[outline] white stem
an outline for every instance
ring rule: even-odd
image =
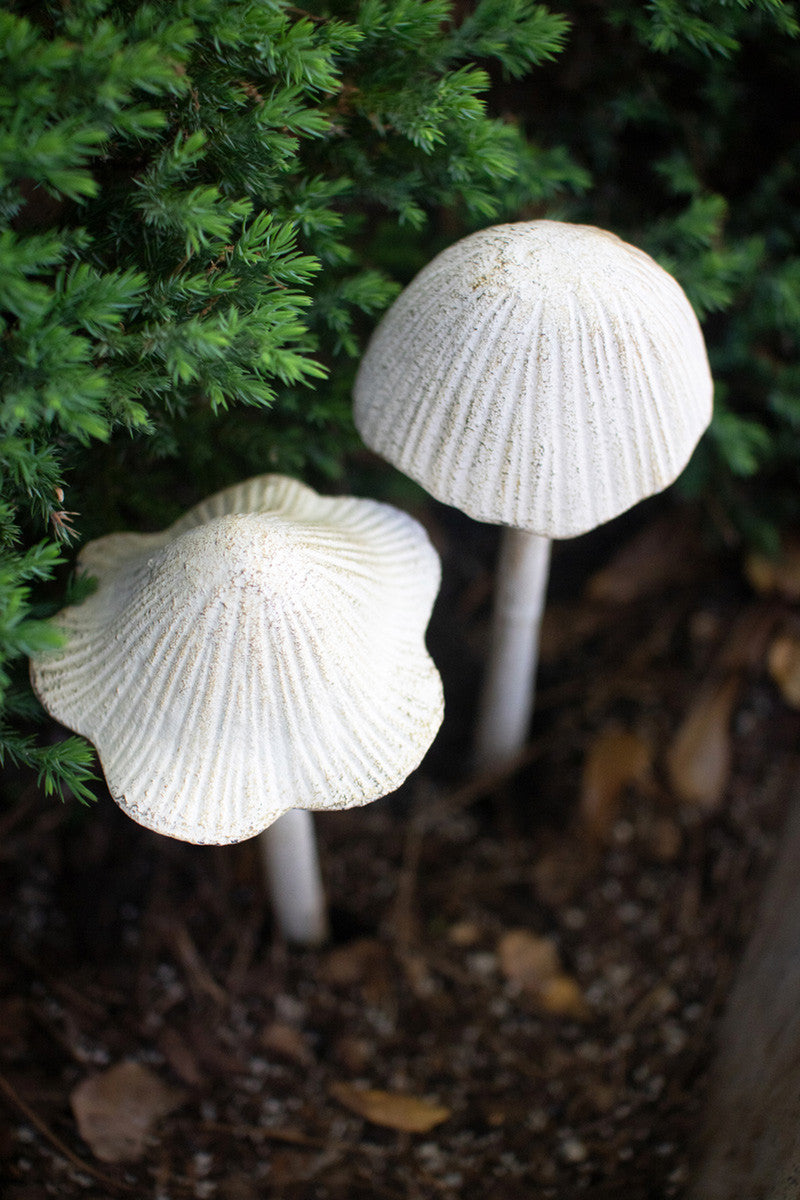
[[[280,933],[290,942],[309,946],[322,944],[328,936],[328,920],[312,814],[306,810],[294,809],[287,812],[263,832],[259,838],[275,920]]]
[[[510,760],[524,745],[532,712],[539,641],[539,632],[548,578],[551,542],[548,538],[508,527],[503,531],[498,568],[487,672],[479,708],[476,738],[476,766],[480,769],[490,769]]]

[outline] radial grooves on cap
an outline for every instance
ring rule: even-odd
[[[510,524],[515,522],[521,496],[529,494],[532,484],[531,475],[534,464],[541,470],[542,448],[533,438],[530,446],[525,446],[522,438],[515,436],[515,426],[517,418],[514,405],[504,402],[507,395],[527,395],[531,389],[533,372],[539,370],[538,359],[541,347],[538,343],[531,347],[516,348],[508,366],[512,378],[504,378],[503,389],[503,401],[499,407],[495,420],[496,441],[509,447],[508,468],[510,501],[506,519]],[[478,469],[477,461],[472,462],[471,473]]]
[[[523,444],[523,452],[528,463],[527,478],[529,487],[524,491],[520,489],[514,523],[521,528],[532,503],[532,497],[536,497],[543,525],[551,527],[557,523],[564,485],[561,474],[564,457],[565,434],[561,422],[554,423],[552,428],[542,428],[543,423],[540,417],[536,422],[534,436],[536,444],[533,453],[529,452],[523,432],[516,429],[517,440]],[[528,377],[529,397],[535,396],[541,367],[539,357],[545,346],[550,376],[561,373],[563,369],[563,349],[560,338],[554,335],[551,322],[543,314],[540,319],[538,341],[541,345],[537,353],[535,373]],[[535,466],[536,452],[543,446],[542,466],[538,471]]]
[[[598,325],[594,342],[594,351],[602,383],[602,388],[606,395],[617,397],[622,409],[624,425],[630,430],[630,437],[616,436],[616,442],[621,456],[622,474],[631,495],[636,495],[636,480],[643,475],[644,418],[631,386],[625,383],[626,375],[630,376],[631,366],[628,355],[620,345],[619,330],[624,327],[625,318],[613,296],[605,298],[605,303],[598,297],[596,304],[596,310]]]
[[[187,807],[186,822],[193,827],[206,820],[214,827],[214,818],[221,814],[222,795],[209,785],[212,773],[230,747],[230,742],[225,736],[225,726],[236,717],[230,685],[230,662],[231,658],[230,635],[227,623],[217,620],[221,602],[217,600],[201,615],[208,634],[193,680],[183,728],[192,730],[194,746],[190,762],[179,746],[175,761],[185,766],[187,776],[192,773],[194,786],[191,792],[191,802]],[[207,739],[214,748],[214,754],[202,753],[198,735]],[[210,822],[206,815],[209,794],[217,799]],[[224,816],[230,820],[234,815],[229,813]]]
[[[173,807],[162,800],[162,792],[177,792],[176,780],[190,773],[186,764],[187,752],[194,744],[194,739],[176,743],[170,755],[157,754],[156,749],[167,737],[164,727],[168,714],[174,710],[176,691],[189,697],[188,705],[181,702],[182,724],[185,730],[191,730],[193,699],[202,694],[201,682],[209,673],[209,651],[198,637],[188,641],[178,636],[159,640],[164,649],[162,653],[153,654],[154,644],[141,636],[133,643],[146,667],[141,671],[147,688],[163,699],[151,720],[138,722],[135,733],[121,722],[113,724],[104,737],[114,737],[113,745],[97,744],[104,762],[108,760],[109,782],[121,806],[139,821],[160,832],[171,833],[178,823]],[[188,826],[196,822],[199,789],[183,789],[182,813]]]
[[[452,411],[461,395],[464,400],[461,416],[460,429],[451,431],[452,436],[440,440],[435,466],[438,488],[447,488],[452,479],[457,478],[463,481],[468,473],[459,469],[460,464],[474,462],[489,431],[491,415],[487,408],[487,398],[481,384],[487,373],[487,366],[491,361],[494,371],[503,360],[508,318],[514,303],[513,297],[506,297],[503,302],[488,313],[485,319],[473,328],[467,323],[463,335],[457,330],[458,339],[462,345],[462,352],[456,360],[456,367],[450,371],[441,394],[446,408]],[[412,459],[413,449],[409,444],[404,455],[406,464]]]
[[[670,427],[664,417],[664,397],[658,382],[660,377],[659,366],[648,329],[640,322],[637,313],[630,319],[636,335],[632,340],[633,349],[632,360],[640,408],[643,413],[648,436],[646,446],[648,452],[643,459],[644,487],[649,485],[651,492],[656,486],[656,481],[669,476],[674,462],[676,475],[681,456],[678,448],[683,427],[678,415],[673,415],[674,426]],[[679,382],[683,373],[676,357],[677,375]],[[661,336],[665,336],[666,330],[660,330]]]
[[[307,754],[305,745],[297,733],[299,722],[296,705],[293,701],[293,685],[296,674],[294,658],[283,653],[272,657],[268,667],[264,663],[264,668],[271,671],[274,679],[275,707],[271,710],[275,727],[270,735],[278,730],[287,732],[288,737],[275,736],[275,743],[279,746],[292,739],[292,751],[285,764],[285,773],[282,777],[284,784],[289,792],[296,794],[298,773],[302,778],[306,772]],[[274,641],[283,646],[286,639],[280,615],[273,615],[265,634],[270,645]]]
[[[583,532],[669,484],[683,467],[711,416],[711,379],[699,324],[680,286],[647,255],[601,230],[536,220],[482,231],[448,248],[414,278],[379,324],[359,367],[354,392],[356,424],[366,443],[441,499],[480,519],[514,525],[557,538]]]
[[[574,387],[573,422],[569,447],[562,446],[573,458],[572,469],[577,471],[576,481],[580,489],[587,519],[593,524],[597,523],[596,514],[599,494],[603,487],[604,479],[604,452],[597,436],[597,425],[592,403],[595,375],[590,369],[587,375],[587,360],[585,338],[585,324],[583,310],[578,306],[575,296],[571,295],[568,300],[571,322],[571,336],[567,344],[569,355],[569,369],[572,379],[579,379],[584,372],[584,387]],[[566,454],[559,467],[559,475],[562,479],[569,466]]]
[[[600,332],[606,325],[605,302],[591,285],[587,287],[587,300],[591,301],[591,312],[583,311],[580,324],[584,377],[587,381],[587,396],[592,406],[591,433],[596,455],[593,467],[595,474],[588,476],[597,480],[597,490],[593,494],[593,519],[596,524],[602,523],[604,513],[623,502],[625,507],[635,502],[636,486],[629,468],[631,436],[621,437],[617,428],[609,433],[602,428],[603,414],[615,400],[619,405],[622,417],[619,426],[630,429],[628,414],[631,406],[631,391],[625,380],[625,358],[619,356],[618,337],[603,338]],[[594,329],[594,335],[589,327],[589,315]]]
[[[218,836],[220,829],[233,828],[241,830],[248,826],[247,816],[242,810],[242,801],[247,791],[246,769],[251,758],[250,754],[242,755],[241,741],[243,728],[242,719],[244,708],[243,695],[252,672],[252,667],[242,673],[234,670],[234,658],[229,654],[221,665],[222,682],[219,693],[224,698],[219,702],[217,723],[219,743],[218,753],[210,758],[212,766],[208,786],[211,793],[220,797],[213,834]],[[246,629],[250,624],[251,612],[246,609],[240,617]]]
[[[252,739],[255,757],[253,768],[253,783],[266,810],[263,817],[271,819],[299,803],[300,794],[297,790],[292,763],[292,751],[285,744],[285,739],[276,735],[276,729],[285,725],[286,703],[281,684],[281,674],[271,654],[256,657],[247,679],[247,698],[245,711],[249,728],[255,732]],[[253,644],[270,646],[273,632],[267,626],[264,611],[258,609],[252,613]]]
[[[292,477],[268,474],[238,483],[220,491],[202,501],[189,510],[171,526],[170,531],[173,535],[201,526],[218,517],[234,514],[280,511],[290,508],[296,512],[302,507],[306,492],[316,496],[310,489]]]
[[[442,719],[441,683],[424,646],[424,632],[439,582],[438,559],[420,526],[411,518],[375,501],[320,496],[295,480],[268,475],[236,486],[195,507],[161,535],[125,535],[87,549],[87,559],[97,572],[100,588],[79,607],[65,610],[59,621],[70,637],[64,649],[31,664],[36,691],[56,718],[95,741],[114,798],[134,819],[154,830],[191,841],[226,842],[253,835],[291,807],[343,807],[373,799],[396,787],[422,758]],[[230,556],[214,567],[217,546]]]
[[[457,438],[450,439],[450,453],[442,456],[443,469],[440,474],[440,488],[446,488],[459,469],[459,459],[468,464],[468,469],[461,473],[460,489],[462,494],[468,489],[474,472],[481,470],[481,463],[489,443],[498,441],[501,431],[505,405],[494,403],[482,386],[487,364],[491,360],[494,366],[501,396],[512,390],[508,375],[516,375],[521,364],[519,350],[513,335],[509,336],[509,321],[514,305],[514,297],[509,297],[494,310],[493,317],[475,337],[484,348],[470,364],[467,386],[473,398],[467,423],[468,436],[463,444],[463,457]],[[457,383],[448,399],[453,404],[457,394]],[[513,495],[508,498],[513,504]]]
[[[78,560],[79,567],[92,575],[103,576],[122,563],[128,564],[134,557],[145,561],[150,553],[157,553],[163,543],[161,534],[139,534],[122,532],[110,534],[89,543],[81,549]]]
[[[419,356],[430,360],[431,365],[424,378],[420,378],[417,394],[411,393],[411,401],[395,428],[388,431],[389,435],[395,438],[401,448],[400,452],[404,462],[413,461],[428,442],[434,418],[428,398],[433,395],[446,395],[453,389],[449,377],[453,367],[448,355],[436,354],[436,327],[428,319],[423,326],[422,335],[415,335],[415,344]],[[461,371],[466,371],[470,350],[468,344],[458,364]]]

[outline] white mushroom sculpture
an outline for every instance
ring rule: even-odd
[[[64,648],[31,662],[34,691],[54,718],[95,743],[112,797],[136,822],[167,836],[195,843],[232,843],[266,831],[264,842],[276,919],[286,937],[309,945],[325,937],[326,923],[313,830],[307,810],[341,808],[367,803],[396,789],[421,760],[441,723],[443,706],[440,678],[424,646],[424,634],[439,583],[439,560],[419,523],[385,503],[348,497],[324,497],[287,476],[262,475],[203,501],[161,534],[114,533],[84,546],[80,567],[98,579],[98,590],[80,605],[64,609],[55,620],[67,636]]]
[[[671,484],[683,469],[712,414],[712,381],[700,325],[680,285],[649,256],[610,233],[593,227],[542,220],[489,227],[452,245],[423,268],[393,304],[374,333],[358,371],[354,392],[356,424],[366,444],[440,499],[479,520],[504,525],[489,665],[478,722],[476,753],[479,766],[491,767],[511,758],[524,742],[531,713],[539,628],[549,565],[550,541],[586,532]]]

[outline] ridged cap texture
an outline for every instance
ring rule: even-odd
[[[507,525],[556,539],[584,533],[669,485],[679,475],[712,415],[712,381],[700,325],[681,286],[648,255],[604,230],[554,221],[534,221],[490,227],[455,243],[431,261],[402,292],[375,331],[360,366],[354,390],[355,422],[366,444],[441,500],[480,520]]]
[[[441,681],[424,645],[424,633],[439,584],[439,560],[422,528],[411,517],[387,505],[364,499],[322,496],[286,476],[265,475],[228,489],[201,503],[161,534],[116,533],[87,544],[78,560],[82,569],[98,579],[98,590],[82,604],[64,609],[56,620],[67,636],[65,648],[31,663],[34,690],[54,718],[95,743],[112,796],[134,820],[162,834],[195,843],[232,843],[260,832],[290,808],[342,808],[364,803],[393,791],[419,763],[442,721]]]

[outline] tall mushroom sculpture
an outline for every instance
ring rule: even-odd
[[[512,756],[524,741],[531,713],[539,627],[549,564],[550,541],[586,532],[669,485],[683,469],[712,414],[712,381],[700,325],[680,285],[646,253],[595,227],[542,220],[489,227],[454,244],[430,261],[401,293],[376,330],[359,367],[354,393],[356,424],[366,444],[443,501],[477,519],[504,525],[488,672],[478,722],[476,753],[479,765],[493,766]]]
[[[133,819],[152,830],[188,842],[223,844],[263,834],[277,922],[288,939],[309,944],[322,939],[326,925],[313,831],[307,810],[341,808],[365,803],[395,790],[422,759],[442,720],[441,680],[424,646],[424,634],[439,583],[439,559],[418,522],[386,504],[348,497],[324,497],[287,476],[264,475],[222,491],[198,505],[161,534],[117,533],[85,545],[79,565],[98,580],[98,590],[82,604],[64,609],[55,620],[67,636],[64,648],[31,662],[33,688],[52,717],[95,743],[112,797]]]

